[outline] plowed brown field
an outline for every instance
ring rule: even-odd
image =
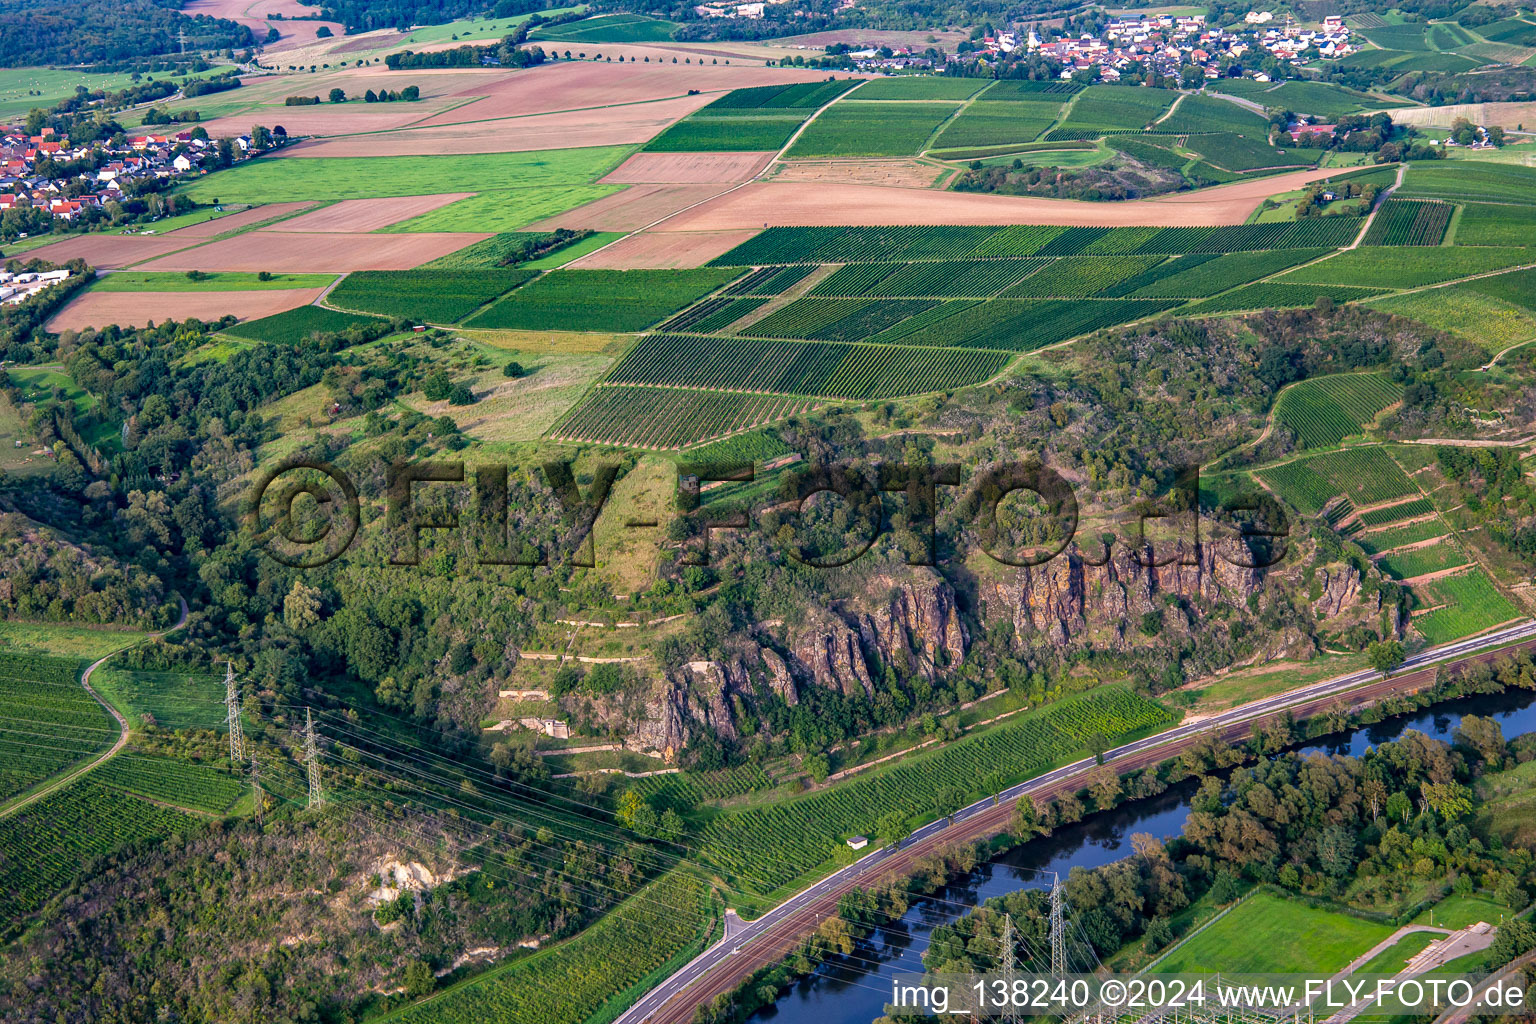
[[[635,185],[581,207],[524,227],[525,231],[552,230],[557,227],[606,231],[632,231],[650,225],[667,216],[707,200],[721,192],[724,186],[716,185]]]
[[[199,243],[196,237],[179,237],[174,233],[162,236],[152,236],[89,234],[40,247],[26,253],[26,258],[62,263],[75,258],[83,259],[92,266],[103,269],[117,269]]]
[[[751,229],[710,232],[642,232],[631,235],[574,262],[569,266],[586,269],[661,269],[697,267],[739,245],[757,233]]]
[[[323,289],[282,289],[193,292],[89,292],[74,299],[50,319],[45,327],[51,331],[111,326],[141,326],[151,321],[180,320],[192,317],[211,322],[231,313],[243,320],[266,316],[314,302]]]
[[[607,183],[734,183],[748,180],[762,171],[774,154],[770,152],[735,152],[731,153],[637,153],[600,181]]]
[[[401,234],[337,233],[302,233],[259,230],[155,260],[142,269],[160,271],[183,271],[187,270],[314,273],[409,269],[491,236],[487,233],[423,233]]]

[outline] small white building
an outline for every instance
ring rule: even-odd
[[[857,835],[846,840],[847,844],[851,849],[856,851],[861,850],[868,846],[870,840],[865,836],[861,835]]]

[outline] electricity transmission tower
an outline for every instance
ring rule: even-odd
[[[1011,914],[1005,914],[1004,928],[1001,941],[1001,973],[1003,985],[1005,1004],[999,1019],[1006,1024],[1018,1024],[1021,1019],[1019,1012],[1013,1001],[1013,991],[1016,973],[1015,952]]]
[[[232,663],[227,663],[226,688],[225,702],[227,709],[227,719],[230,749],[230,758],[232,766],[238,768],[243,762],[244,743],[241,725],[238,688],[233,674]]]
[[[310,710],[306,708],[304,755],[308,781],[308,809],[322,808],[326,800],[322,789],[317,738]]]
[[[1058,874],[1050,891],[1049,926],[1051,950],[1050,973],[1054,976],[1061,976],[1066,974],[1065,934],[1063,904],[1063,884]]]

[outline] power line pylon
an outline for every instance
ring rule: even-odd
[[[325,800],[321,780],[317,738],[310,710],[306,707],[306,718],[304,756],[308,781],[308,808],[313,810],[323,807]]]
[[[241,725],[238,688],[233,674],[232,663],[227,663],[226,688],[227,725],[229,737],[231,766],[237,768],[244,762],[244,753],[243,735]]]
[[[1065,936],[1063,904],[1063,885],[1059,874],[1055,880],[1050,891],[1049,928],[1050,933],[1051,959],[1050,971],[1053,976],[1064,976],[1066,972]]]
[[[1005,1024],[1018,1024],[1021,1019],[1018,1008],[1015,1004],[1013,990],[1016,978],[1015,949],[1011,914],[1005,914],[1004,928],[1001,941],[1001,972],[1005,1004],[998,1018]]]

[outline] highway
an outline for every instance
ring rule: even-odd
[[[1097,764],[1087,757],[1025,781],[960,809],[951,821],[937,820],[914,831],[898,846],[881,848],[820,880],[754,920],[731,929],[731,934],[707,949],[636,1002],[614,1024],[687,1024],[698,1007],[738,984],[754,970],[777,961],[826,914],[833,911],[838,897],[887,871],[902,870],[918,857],[932,852],[946,842],[975,839],[1001,830],[1011,816],[1012,806],[1022,795],[1045,796],[1064,789]],[[1368,668],[1245,704],[1222,713],[1180,725],[1105,752],[1105,762],[1120,762],[1123,771],[1136,770],[1180,752],[1202,734],[1215,731],[1231,738],[1259,719],[1298,709],[1319,710],[1329,701],[1350,690],[1375,700],[1397,689],[1412,690],[1432,680],[1433,665],[1480,654],[1514,642],[1536,647],[1536,622],[1527,621],[1480,636],[1425,650],[1407,658],[1389,679]]]

